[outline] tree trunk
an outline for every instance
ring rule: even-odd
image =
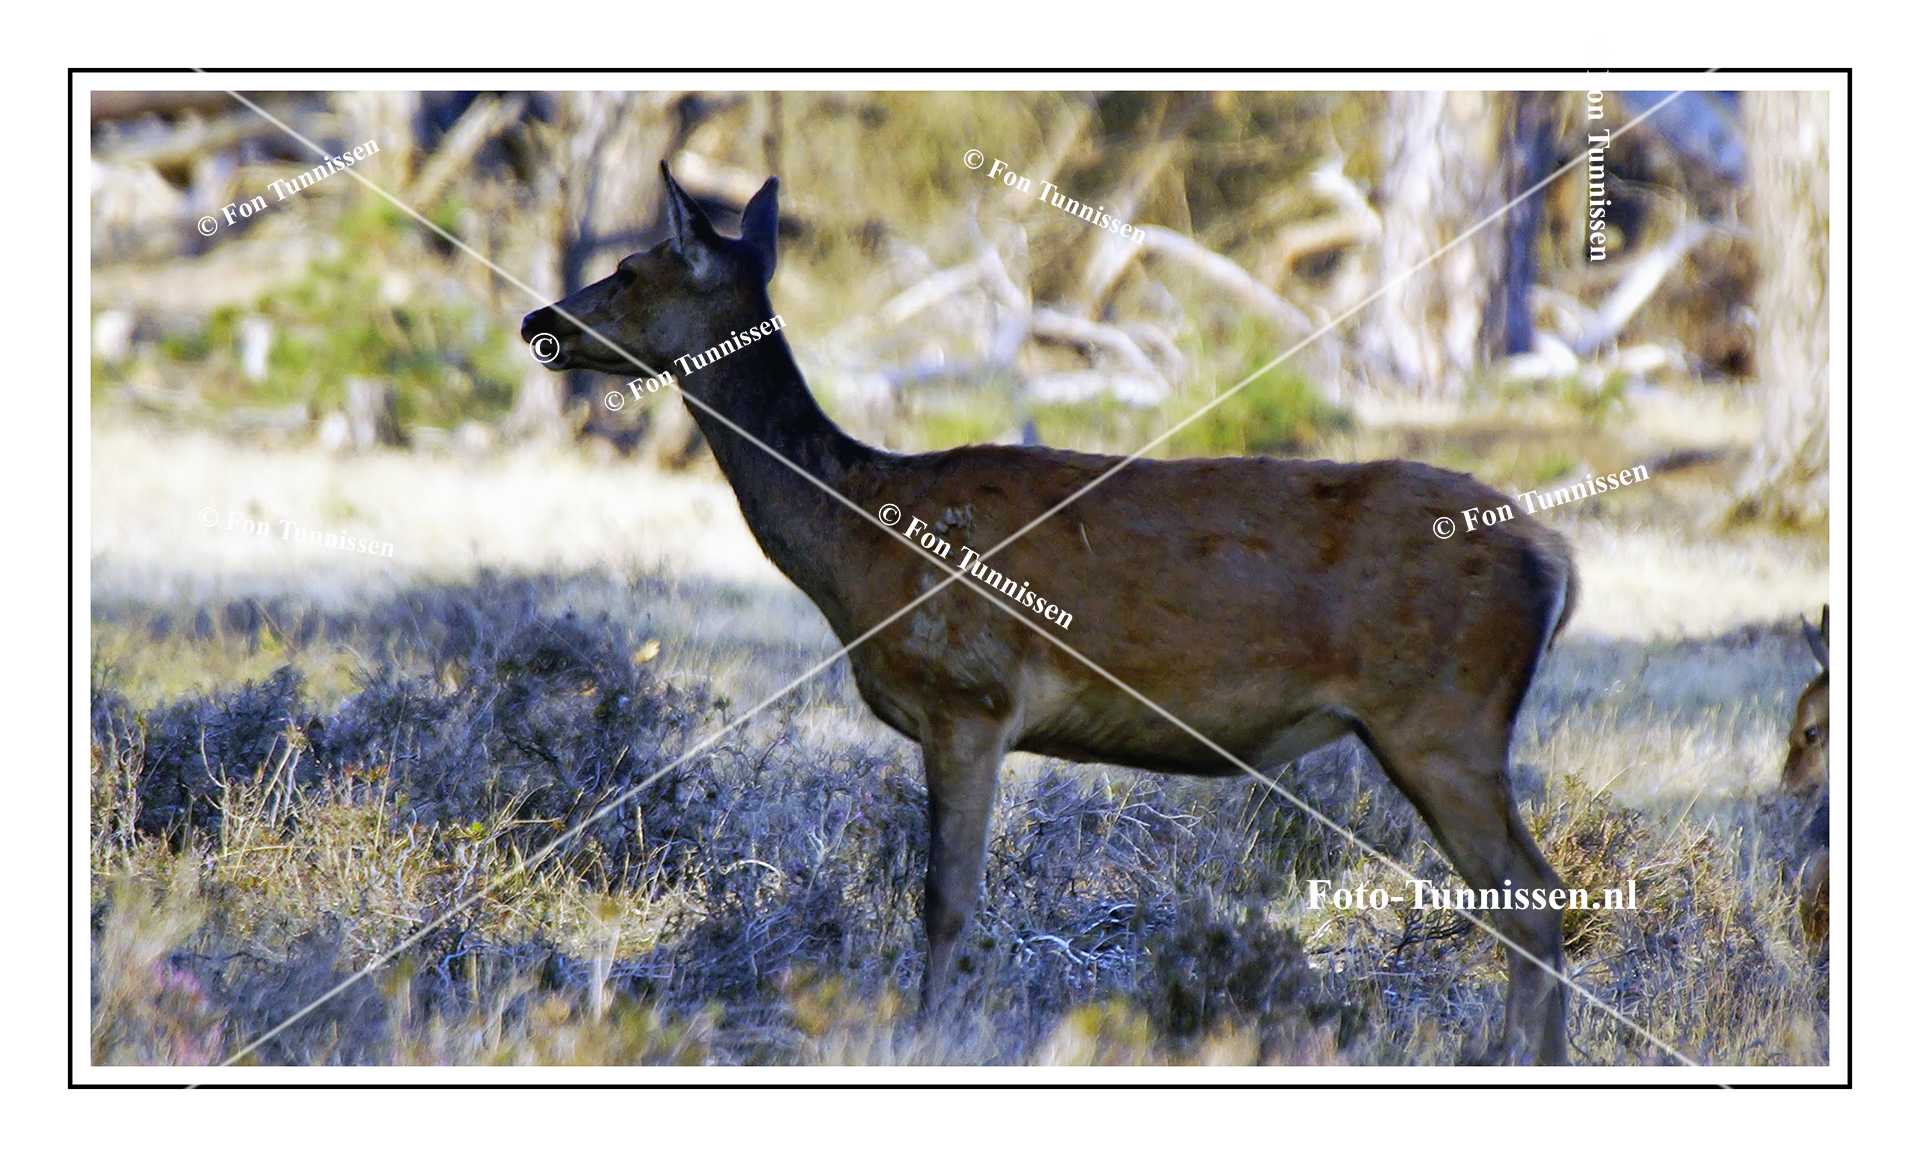
[[[339,94],[335,103],[343,122],[343,144],[350,149],[371,139],[379,145],[378,163],[367,176],[397,196],[410,184],[416,154],[416,138],[420,107],[420,94],[413,92],[356,91]]]
[[[1545,175],[1551,162],[1555,95],[1545,93],[1398,92],[1385,98],[1379,278],[1385,282],[1434,259],[1390,286],[1375,304],[1357,364],[1373,386],[1433,397],[1459,397],[1469,377],[1495,358],[1532,347],[1528,294],[1535,277],[1535,252],[1541,216],[1536,197],[1522,202],[1505,219],[1488,222],[1490,216]],[[1477,226],[1479,230],[1434,258],[1436,253]]]
[[[513,409],[502,424],[502,431],[508,438],[529,438],[541,441],[557,441],[564,437],[565,376],[551,372],[535,360],[529,351],[523,363],[522,376]],[[539,195],[537,203],[545,208],[537,227],[522,280],[548,302],[562,299],[561,258],[567,227],[559,176],[550,170],[536,178]],[[525,305],[527,313],[545,302]]]
[[[1533,337],[1530,291],[1537,279],[1539,235],[1546,203],[1544,189],[1517,202],[1496,227],[1501,235],[1499,261],[1481,334],[1481,351],[1490,359],[1532,351]],[[1557,94],[1542,92],[1505,93],[1501,102],[1506,106],[1500,162],[1504,178],[1500,205],[1520,197],[1549,175],[1553,168]]]
[[[1829,262],[1829,103],[1825,93],[1751,92],[1742,97],[1749,156],[1748,220],[1760,273],[1755,295],[1757,379],[1766,404],[1763,434],[1740,485],[1736,515],[1803,524],[1823,519],[1828,511],[1829,363],[1828,282]]]
[[[641,248],[642,239],[659,216],[662,188],[658,165],[678,150],[688,127],[675,112],[681,94],[670,92],[586,92],[560,93],[553,139],[559,142],[553,164],[559,175],[559,208],[551,244],[542,247],[540,259],[551,264],[530,279],[530,284],[555,284],[558,299],[610,273],[618,259]],[[597,424],[613,420],[599,408],[604,382],[585,372],[554,375],[535,365],[528,372],[507,427],[516,436],[558,441],[569,434],[563,415],[569,404],[584,397],[592,407],[589,420]],[[655,407],[638,417],[649,425],[649,441],[656,432],[677,431],[668,437],[684,441],[680,428],[691,424],[672,407]],[[631,446],[632,437],[615,437],[616,445]]]

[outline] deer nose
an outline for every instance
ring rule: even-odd
[[[550,314],[550,309],[542,308],[524,316],[520,334],[523,341],[530,340],[535,333],[546,332],[552,332],[547,327],[547,319]]]

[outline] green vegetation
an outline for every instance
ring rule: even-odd
[[[1168,456],[1296,455],[1316,445],[1327,432],[1352,429],[1351,414],[1326,402],[1318,390],[1302,377],[1279,367],[1260,376],[1177,431],[1166,443]],[[1151,424],[1162,431],[1195,411],[1194,405],[1166,406]]]
[[[257,312],[275,322],[278,332],[268,360],[268,375],[254,395],[266,403],[300,401],[321,408],[335,408],[344,403],[347,380],[359,375],[392,383],[401,424],[449,426],[466,417],[496,419],[510,407],[516,375],[509,347],[472,306],[465,303],[421,305],[440,300],[432,295],[407,294],[397,305],[384,301],[379,277],[363,259],[357,243],[341,256],[317,261],[303,280],[270,292],[258,303]],[[353,218],[344,230],[348,234],[376,232],[385,219]],[[477,343],[471,337],[478,332],[489,336]]]
[[[1310,452],[1329,434],[1354,429],[1350,413],[1325,401],[1318,391],[1302,377],[1275,368],[1186,423],[1151,452],[1156,457],[1200,457],[1268,454],[1291,457]],[[1152,408],[1131,407],[1106,396],[1081,403],[1035,406],[1032,416],[1041,442],[1113,453],[1130,453],[1193,415],[1210,401],[1205,396],[1182,396]]]
[[[1572,379],[1566,379],[1559,382],[1558,396],[1565,403],[1579,410],[1590,423],[1599,424],[1609,419],[1626,415],[1629,409],[1626,392],[1632,381],[1630,375],[1618,371],[1608,374],[1596,389]]]
[[[152,351],[163,379],[191,381],[215,413],[239,406],[274,408],[302,403],[318,414],[343,407],[351,379],[364,378],[391,385],[400,426],[428,425],[449,428],[466,418],[495,422],[510,409],[519,376],[514,339],[463,297],[418,292],[418,268],[396,267],[375,256],[405,244],[419,226],[385,201],[375,201],[343,216],[333,231],[338,241],[312,260],[303,276],[267,290],[249,308],[225,307],[212,310],[200,328],[165,333]],[[240,365],[241,322],[248,317],[262,318],[274,326],[263,381],[248,382]],[[114,371],[95,365],[95,391],[115,380]],[[440,218],[458,215],[458,205],[450,200],[435,211]]]

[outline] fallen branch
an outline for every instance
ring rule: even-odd
[[[987,274],[982,262],[975,261],[962,266],[947,270],[900,293],[883,305],[874,315],[878,328],[885,329],[902,324],[947,298],[969,290]]]
[[[1151,378],[1128,374],[1111,374],[1094,371],[1067,371],[1037,376],[1026,384],[1022,394],[1029,402],[1059,404],[1081,403],[1106,394],[1124,405],[1145,408],[1163,404],[1170,395],[1169,387],[1156,376]]]
[[[1035,338],[1072,345],[1083,349],[1099,349],[1116,356],[1137,374],[1156,379],[1161,377],[1159,369],[1132,338],[1116,328],[1049,308],[1033,309],[1031,331]]]
[[[869,315],[857,318],[833,331],[826,344],[843,345],[901,325],[948,299],[982,286],[991,293],[1010,316],[1018,319],[1019,340],[1023,340],[1032,308],[1027,295],[1014,282],[998,252],[975,229],[980,251],[973,260],[932,275],[900,292]],[[996,348],[1004,343],[996,340]]]
[[[466,110],[444,138],[438,150],[408,189],[406,198],[410,203],[430,205],[436,202],[447,184],[468,166],[473,156],[500,131],[519,120],[526,105],[526,96],[515,94],[506,98],[489,98],[477,101]]]
[[[1078,145],[1087,125],[1091,122],[1095,111],[1095,100],[1084,95],[1073,102],[1069,110],[1054,127],[1046,146],[1037,165],[1032,166],[1025,174],[1034,185],[1043,189],[1047,183],[1053,182]],[[1001,200],[1008,205],[1038,200],[1033,193],[1009,186],[1002,189]]]
[[[161,132],[136,132],[124,138],[103,143],[94,153],[99,160],[122,165],[146,165],[165,172],[183,173],[197,157],[230,151],[244,141],[275,137],[281,129],[248,110],[208,119],[190,118]]]
[[[1692,222],[1685,225],[1672,237],[1634,262],[1599,307],[1572,346],[1575,353],[1585,355],[1617,337],[1631,318],[1651,297],[1668,274],[1677,267],[1694,245],[1714,231],[1715,227],[1698,222]]]
[[[1157,357],[1162,375],[1170,381],[1177,380],[1184,376],[1187,360],[1178,347],[1172,336],[1158,326],[1138,319],[1120,324],[1119,328],[1139,346]]]
[[[1291,277],[1294,266],[1304,257],[1369,241],[1379,236],[1381,225],[1378,215],[1367,209],[1316,218],[1282,227],[1274,244],[1273,265],[1278,283],[1283,284]]]
[[[1314,323],[1305,313],[1280,297],[1232,259],[1204,248],[1190,238],[1160,226],[1149,225],[1135,228],[1144,236],[1143,249],[1146,253],[1182,264],[1239,299],[1242,303],[1286,332],[1301,336],[1313,331]]]
[[[1074,305],[1089,315],[1099,311],[1126,270],[1139,257],[1139,243],[1101,229],[1096,234],[1093,250],[1087,262]],[[1163,140],[1150,147],[1124,182],[1102,204],[1111,205],[1110,214],[1115,221],[1132,221],[1150,187],[1179,151],[1177,140]]]

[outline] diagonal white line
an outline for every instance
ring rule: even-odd
[[[1370,294],[1222,393],[1123,459],[980,556],[989,557],[1060,512],[1174,434],[1351,317],[1392,289],[1505,215],[1511,209],[1586,160],[1583,153],[1546,176],[1416,264],[1391,277]],[[1616,130],[1609,139],[1620,137],[1688,90],[1676,90]]]
[[[1097,664],[937,556],[899,536],[902,542],[951,574],[653,774],[580,821],[523,862],[499,876],[225,1060],[220,1067],[233,1064],[455,916],[479,902],[500,885],[532,869],[591,824],[702,751],[801,684],[955,581],[962,582],[1069,654],[1376,859],[1412,880],[1412,873],[1356,835],[1223,748]],[[977,558],[982,559],[996,553],[1078,499],[1173,434],[1350,317],[1392,288],[1510,211],[1513,207],[1580,163],[1578,157],[1541,180],[1417,264],[1388,280],[1365,298],[1135,452]],[[1457,912],[1680,1061],[1698,1066],[1671,1046],[1468,911]],[[886,532],[892,528],[704,402],[681,389],[681,396],[772,456],[826,494]],[[546,297],[352,168],[346,173],[539,302]],[[555,304],[549,308],[649,375],[661,376],[642,360]],[[327,151],[239,93],[222,90],[325,158]],[[1682,94],[1677,90],[1620,128],[1613,135],[1626,132]]]
[[[851,642],[830,655],[692,747],[671,762],[572,826],[530,857],[487,882],[483,887],[422,927],[225,1060],[218,1067],[227,1067],[250,1053],[453,918],[488,896],[495,888],[531,870],[575,836],[637,794],[721,739],[771,704],[840,659],[846,653],[906,613],[909,608],[903,608]]]
[[[341,170],[455,247],[480,262],[506,281],[525,292],[535,300],[544,302],[548,295],[538,291],[408,205],[352,168]],[[244,96],[230,90],[221,90],[324,158],[330,155],[326,150]],[[652,376],[660,376],[650,366],[565,311],[556,306],[555,311]],[[196,72],[207,73],[204,69],[194,68]]]
[[[1027,623],[1055,645],[1255,779],[1381,863],[1413,882],[1416,878],[1413,872],[1275,781],[1248,764],[1038,624]],[[1449,909],[1491,934],[1494,938],[1563,983],[1623,1025],[1634,1030],[1672,1057],[1692,1067],[1702,1067],[1659,1037],[1522,946],[1468,909]],[[997,600],[991,601],[1021,621],[1028,621]]]

